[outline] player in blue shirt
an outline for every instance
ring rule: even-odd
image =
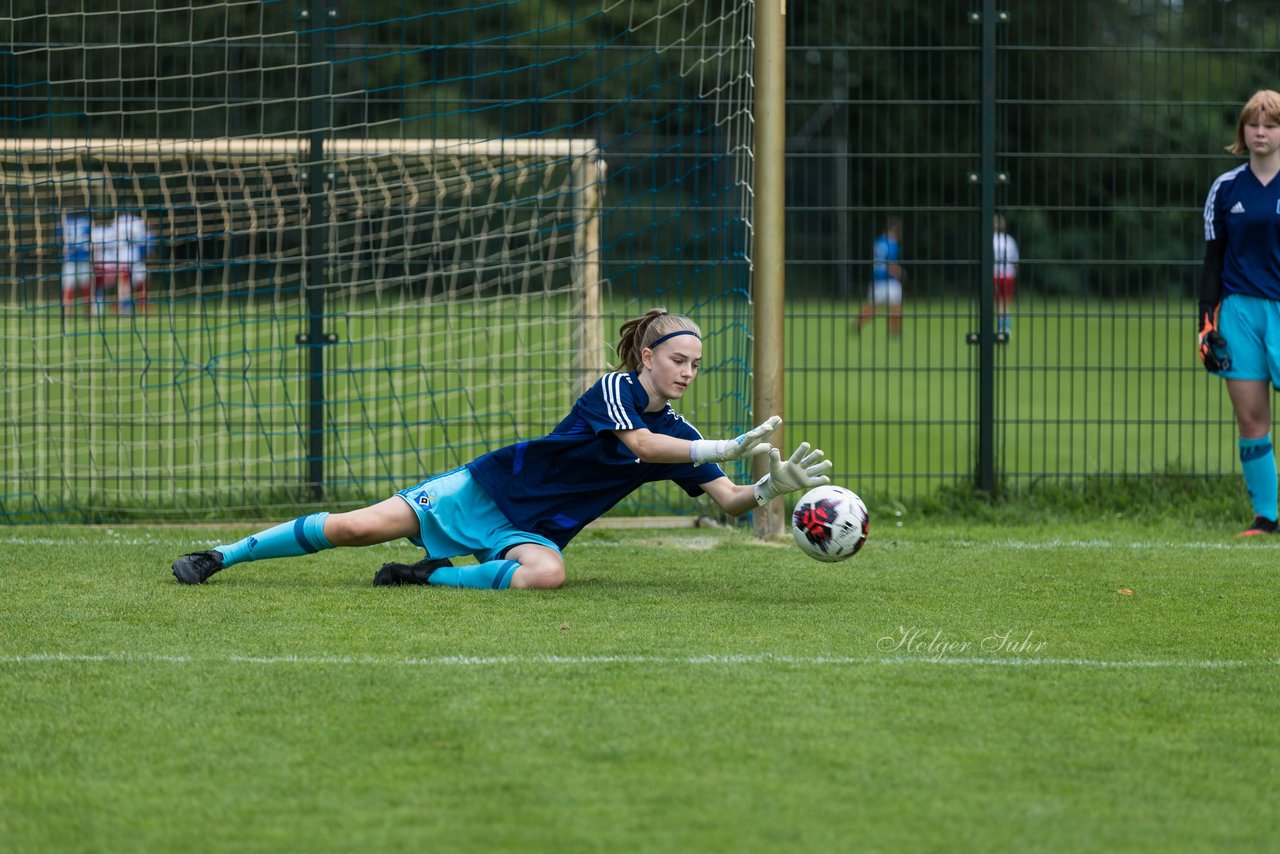
[[[1199,355],[1206,368],[1224,379],[1236,415],[1240,459],[1255,518],[1241,536],[1276,533],[1278,491],[1276,462],[1271,440],[1271,386],[1280,391],[1280,179],[1280,93],[1264,89],[1254,94],[1241,110],[1231,153],[1249,155],[1249,161],[1221,175],[1212,184],[1204,209],[1206,248],[1197,321]]]
[[[870,322],[878,309],[884,307],[888,315],[888,332],[895,335],[900,334],[902,323],[903,278],[901,242],[901,219],[895,216],[888,219],[885,230],[877,236],[873,244],[873,275],[867,298],[855,322],[855,332]]]
[[[765,441],[782,423],[778,415],[732,440],[706,440],[669,405],[683,396],[696,377],[703,353],[700,329],[688,318],[655,309],[622,325],[617,350],[624,369],[604,376],[577,400],[571,412],[548,435],[492,451],[462,467],[428,479],[370,507],[346,513],[314,513],[274,527],[234,543],[179,558],[172,566],[177,580],[196,585],[226,567],[245,561],[302,555],[337,546],[366,546],[406,537],[427,552],[417,565],[385,564],[375,577],[375,584],[424,584],[492,589],[561,587],[566,577],[562,550],[582,529],[644,483],[671,480],[692,496],[707,494],[730,515],[740,515],[783,494],[827,483],[831,462],[805,442],[786,460]],[[770,472],[753,485],[735,485],[715,463],[745,459],[769,453]],[[454,567],[448,558],[472,553],[479,564]]]
[[[60,217],[57,227],[57,236],[62,244],[61,300],[64,316],[73,310],[79,297],[85,299],[91,312],[97,309],[98,301],[93,293],[93,271],[91,247],[92,220],[88,211],[78,207],[65,213]]]

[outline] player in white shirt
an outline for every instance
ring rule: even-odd
[[[998,320],[997,339],[1000,343],[1007,343],[1011,334],[1011,324],[1009,310],[1013,299],[1019,260],[1019,251],[1015,239],[1007,233],[1005,220],[1002,215],[996,214],[993,223],[994,267],[993,276]]]
[[[91,240],[94,274],[94,314],[105,301],[110,290],[129,294],[128,278],[130,265],[127,246],[123,239],[115,222],[96,225],[91,229]]]
[[[129,260],[129,269],[128,284],[131,292],[127,295],[122,291],[120,295],[122,313],[129,313],[135,304],[140,307],[144,304],[146,296],[147,268],[146,259],[152,247],[153,236],[143,216],[132,213],[125,213],[118,216],[115,223],[118,238],[124,241]]]

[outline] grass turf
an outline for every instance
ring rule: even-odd
[[[1273,794],[1280,782],[1280,641],[1275,637],[1277,541],[1236,541],[1223,529],[1188,542],[1185,526],[1114,521],[1052,527],[976,526],[908,519],[901,528],[885,520],[862,554],[844,565],[818,565],[785,544],[760,544],[738,530],[587,532],[569,549],[569,583],[562,591],[501,593],[369,586],[381,561],[413,557],[405,546],[391,545],[233,567],[202,587],[178,586],[167,570],[177,553],[243,535],[246,529],[19,527],[0,530],[0,696],[0,835],[10,850],[539,850],[578,851],[1269,850],[1280,830]]]

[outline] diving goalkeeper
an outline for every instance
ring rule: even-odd
[[[421,584],[489,589],[561,587],[566,578],[563,548],[586,526],[643,484],[670,479],[694,497],[704,493],[735,517],[786,493],[827,483],[831,462],[804,442],[786,459],[766,441],[782,423],[778,415],[732,440],[705,440],[669,403],[682,397],[696,378],[703,353],[700,328],[688,318],[656,308],[623,324],[617,349],[624,370],[606,374],[578,399],[570,413],[546,436],[492,451],[457,469],[434,476],[379,503],[352,512],[310,514],[214,549],[182,556],[173,565],[173,575],[184,584],[200,584],[222,569],[244,562],[301,555],[341,546],[368,546],[404,537],[427,552],[418,564],[386,563],[373,578],[377,585]],[[770,471],[754,485],[732,483],[716,463],[748,459],[768,453]],[[449,558],[473,554],[478,564],[454,567]]]

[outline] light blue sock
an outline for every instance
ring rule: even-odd
[[[513,560],[496,560],[469,566],[451,566],[438,568],[428,577],[429,585],[437,586],[463,587],[481,589],[508,589],[515,570],[519,567],[519,563]]]
[[[1255,514],[1273,521],[1277,519],[1278,490],[1276,461],[1270,435],[1253,439],[1239,438],[1239,452],[1245,481]]]
[[[324,521],[330,513],[320,512],[283,523],[234,543],[215,547],[223,556],[223,566],[228,567],[237,563],[271,558],[288,557],[314,553],[318,551],[333,548],[323,533]]]

